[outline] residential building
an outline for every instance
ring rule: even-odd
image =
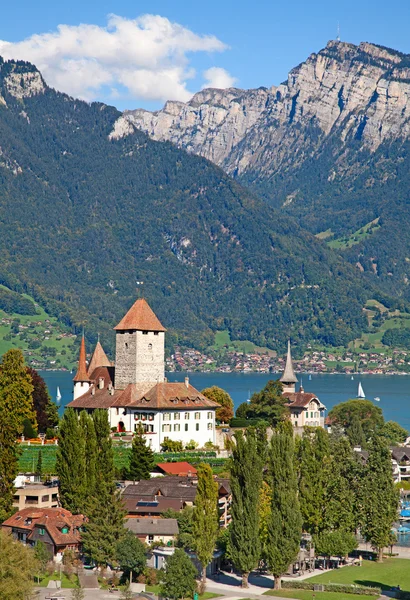
[[[174,462],[158,463],[155,469],[155,474],[164,475],[173,475],[185,477],[193,477],[197,475],[197,469],[186,461],[182,461],[178,462]]]
[[[215,423],[215,414],[218,404],[205,397],[189,383],[189,379],[185,378],[184,382],[167,382],[165,375],[164,351],[165,329],[149,306],[145,299],[139,298],[116,327],[116,365],[110,365],[99,341],[88,367],[86,363],[85,341],[83,336],[81,344],[78,369],[74,379],[74,400],[68,405],[79,411],[84,409],[90,412],[101,407],[107,410],[111,427],[115,427],[119,431],[135,432],[142,424],[148,445],[156,452],[161,451],[161,445],[165,438],[175,441],[181,441],[184,446],[194,438],[201,448],[208,442],[215,443],[216,436]]]
[[[178,523],[176,519],[160,518],[129,518],[125,523],[125,527],[139,538],[144,543],[148,545],[160,543],[162,544],[171,546],[175,540],[179,532]]]
[[[31,483],[33,484],[28,484],[23,487],[16,488],[13,498],[13,507],[15,507],[19,510],[29,507],[44,508],[56,508],[59,506],[58,489],[58,485],[49,486],[39,483]]]
[[[38,541],[43,541],[51,557],[57,562],[62,561],[64,550],[72,550],[79,553],[81,546],[81,531],[84,526],[85,518],[83,515],[73,515],[67,510],[59,508],[26,508],[17,512],[2,524],[3,531],[10,532],[15,539],[32,546]]]

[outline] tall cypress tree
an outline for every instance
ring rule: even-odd
[[[63,507],[75,514],[81,513],[85,513],[85,502],[87,494],[86,481],[86,451],[84,430],[80,425],[78,417],[76,413],[72,408],[67,408],[60,422],[59,433],[59,443],[57,452],[56,471],[59,478],[60,498]]]
[[[297,479],[294,467],[294,444],[292,434],[275,432],[272,437],[268,454],[269,470],[272,486],[272,494],[271,515],[269,521],[269,531],[266,549],[268,563],[275,579],[275,589],[281,589],[281,577],[296,558],[299,550],[302,530],[302,521],[298,497]]]
[[[96,410],[93,414],[93,418],[96,440],[96,462],[98,466],[94,494],[89,498],[86,511],[88,518],[85,532],[81,535],[85,553],[99,565],[105,565],[114,562],[118,542],[125,536],[124,519],[125,513],[122,500],[115,486],[115,479],[114,458],[107,412],[103,410]]]
[[[218,517],[218,488],[217,484],[213,478],[211,467],[206,464],[200,464],[198,468],[198,478],[197,491],[193,516],[193,532],[194,548],[199,561],[202,566],[202,581],[206,583],[206,567],[212,560],[219,528]]]
[[[97,473],[97,442],[93,418],[85,411],[81,411],[80,416],[80,426],[85,437],[86,459],[86,469],[85,473],[86,483],[87,495],[94,496],[95,492]]]
[[[383,556],[383,548],[389,545],[391,529],[394,522],[397,518],[399,498],[399,492],[395,489],[393,481],[390,450],[386,439],[377,435],[372,441],[369,450],[369,458],[366,466],[363,490],[363,522],[361,531],[365,539],[378,551],[378,559],[381,563]]]
[[[14,481],[18,473],[18,450],[14,426],[11,416],[4,407],[0,403],[0,524],[12,514],[13,508]]]
[[[246,431],[245,437],[240,430],[235,435],[236,443],[233,448],[230,466],[232,499],[230,534],[230,543],[231,555],[234,565],[242,572],[242,587],[247,588],[249,573],[257,566],[261,552],[261,548],[259,532],[259,513],[258,506],[262,482],[263,462],[258,446],[258,442],[255,430],[251,428]]]
[[[144,434],[143,426],[140,424],[133,438],[130,459],[128,474],[129,479],[136,481],[150,478],[150,474],[154,466],[154,458],[152,450],[147,446]]]
[[[22,433],[24,420],[28,419],[36,430],[37,426],[36,417],[33,405],[33,387],[31,378],[26,369],[22,352],[18,349],[12,349],[4,354],[0,368],[0,404],[10,416],[9,423],[15,436]]]

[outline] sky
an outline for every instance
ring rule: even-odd
[[[117,106],[120,110],[142,107],[151,110],[161,108],[167,99],[186,101],[196,92],[205,87],[225,87],[234,86],[244,88],[277,85],[286,80],[289,70],[325,46],[328,40],[336,38],[339,23],[341,40],[357,44],[365,40],[410,53],[410,0],[344,0],[336,2],[327,0],[204,0],[71,0],[67,2],[52,0],[21,0],[18,4],[2,3],[0,24],[0,56],[31,61],[41,70],[48,84],[59,90],[88,101],[100,101]]]

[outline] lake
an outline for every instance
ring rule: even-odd
[[[297,377],[303,384],[305,391],[315,393],[326,406],[328,411],[337,404],[356,396],[359,381],[361,382],[367,398],[372,400],[376,397],[380,397],[380,402],[374,403],[382,409],[386,420],[394,420],[410,431],[410,377],[397,375],[355,375],[353,382],[350,376],[338,374],[311,374],[311,381],[306,373]],[[199,390],[215,385],[225,389],[233,399],[235,408],[255,392],[263,388],[268,380],[279,378],[280,374],[232,373],[178,373],[167,373],[168,381],[184,381],[184,377],[188,376],[191,384]],[[51,397],[55,400],[57,386],[60,387],[62,398],[60,406],[60,413],[62,413],[65,405],[71,401],[73,386],[72,380],[73,375],[68,372],[52,371],[39,371],[47,384]]]

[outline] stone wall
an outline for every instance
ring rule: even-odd
[[[118,331],[116,335],[116,354],[115,377],[115,387],[118,389],[125,389],[129,383],[160,382],[164,382],[164,332]]]

